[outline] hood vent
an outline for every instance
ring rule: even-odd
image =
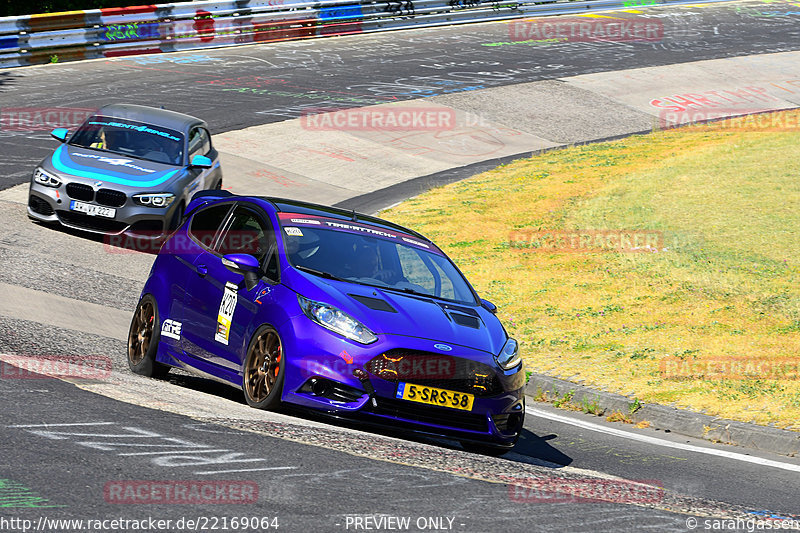
[[[367,296],[353,294],[349,294],[349,296],[363,305],[372,310],[389,312],[398,313],[389,303],[382,299],[369,297]]]
[[[481,323],[480,315],[475,310],[468,307],[456,305],[438,301],[436,302],[448,318],[459,325],[476,329],[480,329]]]
[[[478,317],[457,313],[451,312],[450,316],[456,324],[476,329],[480,328],[481,321]]]
[[[461,313],[479,318],[479,314],[475,310],[468,307],[456,305],[449,303],[440,301],[436,301],[437,305],[439,305],[444,311],[449,312],[455,311]]]

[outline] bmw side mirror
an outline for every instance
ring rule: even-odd
[[[57,128],[51,131],[51,136],[57,140],[61,142],[65,142],[67,138],[69,131],[67,128]]]
[[[246,287],[248,291],[253,289],[257,283],[260,276],[260,266],[258,261],[253,255],[247,254],[228,254],[222,257],[222,264],[229,270],[234,273],[243,275]]]
[[[192,157],[190,166],[197,168],[211,168],[213,163],[211,159],[205,156],[201,155],[196,155]]]
[[[481,299],[481,306],[483,307],[490,312],[494,314],[496,314],[497,310],[497,307],[491,302],[487,300],[483,299]]]

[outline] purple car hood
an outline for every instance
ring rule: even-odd
[[[326,279],[290,269],[284,272],[293,278],[289,285],[304,297],[333,305],[361,322],[377,334],[404,336],[431,340],[435,343],[462,346],[494,354],[499,353],[507,337],[498,319],[490,312],[479,306],[462,304],[352,283]]]

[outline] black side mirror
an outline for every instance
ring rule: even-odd
[[[490,312],[494,314],[496,314],[497,310],[497,307],[491,302],[487,300],[483,299],[481,299],[481,305]]]
[[[256,285],[260,277],[260,266],[257,259],[253,256],[249,254],[226,254],[221,260],[223,265],[229,270],[234,273],[243,275],[246,287],[248,291],[253,289]]]

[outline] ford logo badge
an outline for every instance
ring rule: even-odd
[[[448,345],[444,344],[434,344],[434,347],[439,350],[444,351],[451,351],[452,349],[452,347]]]

